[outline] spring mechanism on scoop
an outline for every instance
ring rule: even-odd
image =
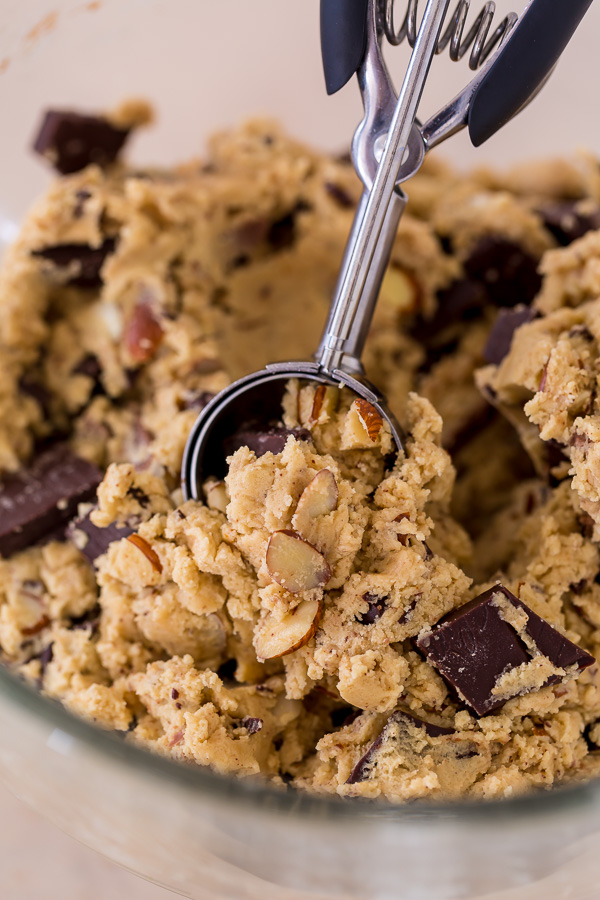
[[[467,52],[472,47],[469,59],[469,67],[474,70],[484,63],[486,59],[498,44],[512,29],[518,18],[516,13],[508,13],[490,36],[496,5],[492,0],[487,1],[465,36],[466,22],[471,0],[460,0],[439,39],[436,49],[437,54],[442,53],[450,43],[449,57],[454,61],[459,61]],[[383,16],[383,28],[387,39],[394,47],[407,39],[410,46],[414,47],[418,26],[418,8],[419,0],[409,0],[405,18],[400,28],[397,32],[394,25],[394,12],[395,0],[381,0]]]

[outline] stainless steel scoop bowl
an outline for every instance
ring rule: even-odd
[[[185,499],[202,499],[202,485],[209,476],[222,477],[226,472],[225,441],[252,423],[267,426],[281,420],[281,403],[287,383],[293,378],[346,387],[373,405],[388,423],[398,449],[402,449],[402,433],[382,394],[365,378],[361,357],[399,221],[408,200],[400,185],[417,172],[428,150],[466,126],[473,143],[478,146],[528,103],[544,83],[592,0],[531,0],[521,17],[509,14],[486,44],[485,38],[490,27],[493,3],[488,3],[467,36],[462,40],[469,0],[461,0],[448,28],[440,38],[450,0],[428,0],[417,34],[416,29],[417,0],[410,0],[407,17],[397,36],[392,30],[391,0],[321,0],[322,48],[328,92],[334,93],[356,72],[364,106],[364,116],[354,135],[351,157],[364,188],[354,219],[325,330],[313,362],[277,362],[232,384],[204,407],[188,438],[182,466],[182,486]],[[453,59],[458,59],[474,41],[471,66],[483,65],[463,90],[422,126],[416,117],[432,58],[450,42]],[[382,55],[383,38],[397,44],[406,32],[413,49],[400,91],[397,96]]]

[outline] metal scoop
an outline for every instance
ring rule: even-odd
[[[408,200],[400,186],[419,169],[428,150],[467,125],[474,145],[481,144],[530,101],[544,83],[592,0],[532,0],[522,15],[509,14],[488,38],[495,4],[488,2],[465,37],[464,30],[470,0],[460,0],[447,28],[441,33],[450,0],[428,0],[417,32],[417,0],[411,0],[402,26],[397,34],[393,25],[393,0],[321,0],[321,27],[323,58],[328,94],[339,90],[356,71],[364,105],[364,116],[355,133],[352,148],[353,163],[365,189],[357,208],[325,330],[313,361],[275,363],[228,386],[202,410],[190,434],[183,457],[182,486],[185,499],[201,499],[203,483],[209,476],[222,477],[227,470],[224,443],[251,422],[269,423],[281,419],[281,403],[288,381],[293,378],[348,388],[372,405],[389,424],[397,448],[402,449],[402,431],[382,394],[365,378],[361,357],[400,218]],[[471,48],[470,67],[483,66],[462,92],[422,126],[415,118],[431,62],[449,43],[451,58],[458,60]],[[406,37],[413,48],[401,89],[396,95],[381,52],[384,35],[394,45]]]

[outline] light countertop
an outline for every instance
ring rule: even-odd
[[[0,786],[0,894],[3,900],[110,900],[174,900],[175,894],[144,881],[116,866],[60,831]]]

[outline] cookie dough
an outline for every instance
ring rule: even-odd
[[[395,459],[390,433],[373,408],[347,391],[290,381],[278,423],[249,424],[230,451],[226,478],[205,483],[206,502],[183,502],[178,480],[185,441],[200,409],[229,382],[272,361],[310,356],[322,330],[360,188],[350,164],[296,143],[273,122],[258,120],[212,138],[206,157],[173,169],[136,169],[117,156],[131,129],[150,121],[148,108],[133,102],[104,117],[55,112],[48,115],[35,148],[63,173],[32,210],[0,270],[0,647],[4,664],[77,713],[149,749],[222,772],[265,777],[303,790],[400,801],[418,798],[501,797],[595,775],[600,755],[600,409],[597,389],[600,360],[600,195],[596,160],[586,156],[500,172],[460,175],[433,158],[413,180],[365,353],[367,373],[387,395],[406,432],[405,448]],[[79,140],[75,157],[65,149],[65,136]]]

